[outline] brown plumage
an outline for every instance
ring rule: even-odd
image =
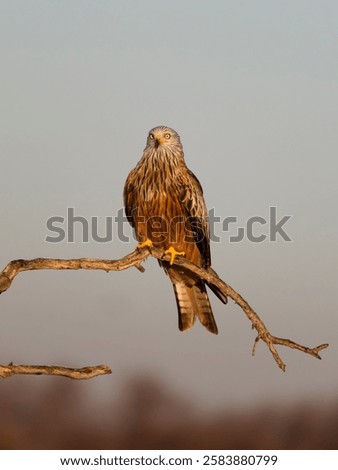
[[[193,263],[206,269],[211,269],[209,230],[206,207],[201,186],[198,180],[185,164],[183,150],[178,133],[167,127],[161,126],[153,129],[149,132],[146,146],[141,159],[136,166],[130,173],[126,181],[124,189],[124,201],[127,218],[135,230],[137,240],[141,243],[150,243],[165,250],[174,249],[173,257],[178,253],[183,253],[186,258]],[[169,276],[173,284],[176,297],[179,319],[179,327],[181,331],[191,328],[197,316],[201,323],[211,332],[217,334],[217,326],[212,311],[204,282],[185,270],[166,261],[159,262]],[[222,302],[226,303],[226,297],[212,289]]]

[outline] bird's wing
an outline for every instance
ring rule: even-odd
[[[136,198],[137,194],[137,189],[135,186],[135,168],[129,174],[125,183],[123,195],[125,211],[128,221],[133,228],[134,226],[133,212],[137,204]]]
[[[208,214],[203,195],[203,190],[199,181],[195,175],[188,169],[185,169],[185,171],[180,173],[179,179],[181,184],[180,202],[185,215],[190,221],[191,230],[193,230],[195,242],[203,259],[203,266],[205,269],[209,269],[213,272],[211,268],[210,241]],[[225,304],[227,303],[227,297],[214,286],[207,283],[209,287],[220,300]]]
[[[178,182],[180,187],[179,200],[185,216],[189,221],[194,240],[202,257],[204,267],[207,268],[211,265],[210,248],[210,239],[208,217],[207,210],[203,195],[203,190],[199,181],[195,175],[187,168],[185,167],[178,172]]]

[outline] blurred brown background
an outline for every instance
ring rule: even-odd
[[[6,449],[338,449],[338,402],[328,404],[299,402],[287,406],[278,402],[243,409],[224,406],[215,412],[201,412],[190,404],[170,387],[151,378],[132,378],[126,385],[118,398],[104,404],[95,403],[81,391],[81,384],[51,379],[42,388],[35,386],[30,387],[20,379],[14,379],[17,383],[7,387],[1,398],[0,449]]]

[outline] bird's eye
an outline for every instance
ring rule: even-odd
[[[154,139],[154,135],[152,134],[153,133],[149,134],[149,139],[152,140]]]
[[[171,136],[170,133],[165,133],[167,134],[164,134],[165,139],[169,140]]]

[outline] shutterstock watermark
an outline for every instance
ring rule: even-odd
[[[72,243],[79,241],[86,243],[93,241],[99,243],[109,243],[115,239],[127,243],[137,240],[135,235],[122,208],[118,210],[115,216],[98,217],[94,216],[86,217],[76,214],[74,207],[68,207],[65,216],[52,216],[47,219],[46,226],[48,233],[44,241],[51,243],[58,243],[65,242]],[[291,242],[291,238],[285,227],[292,215],[277,216],[277,207],[270,205],[268,217],[253,215],[241,224],[237,216],[230,216],[223,218],[216,215],[214,209],[209,209],[208,218],[210,230],[210,241],[215,242],[221,242],[221,236],[227,235],[230,243],[236,243],[246,240],[255,243],[284,241]],[[176,217],[170,220],[160,216],[153,216],[146,220],[138,216],[138,223],[151,232],[153,241],[161,242],[167,239],[172,243],[184,232],[185,242],[191,242],[202,241],[204,234],[202,221],[192,217]]]

